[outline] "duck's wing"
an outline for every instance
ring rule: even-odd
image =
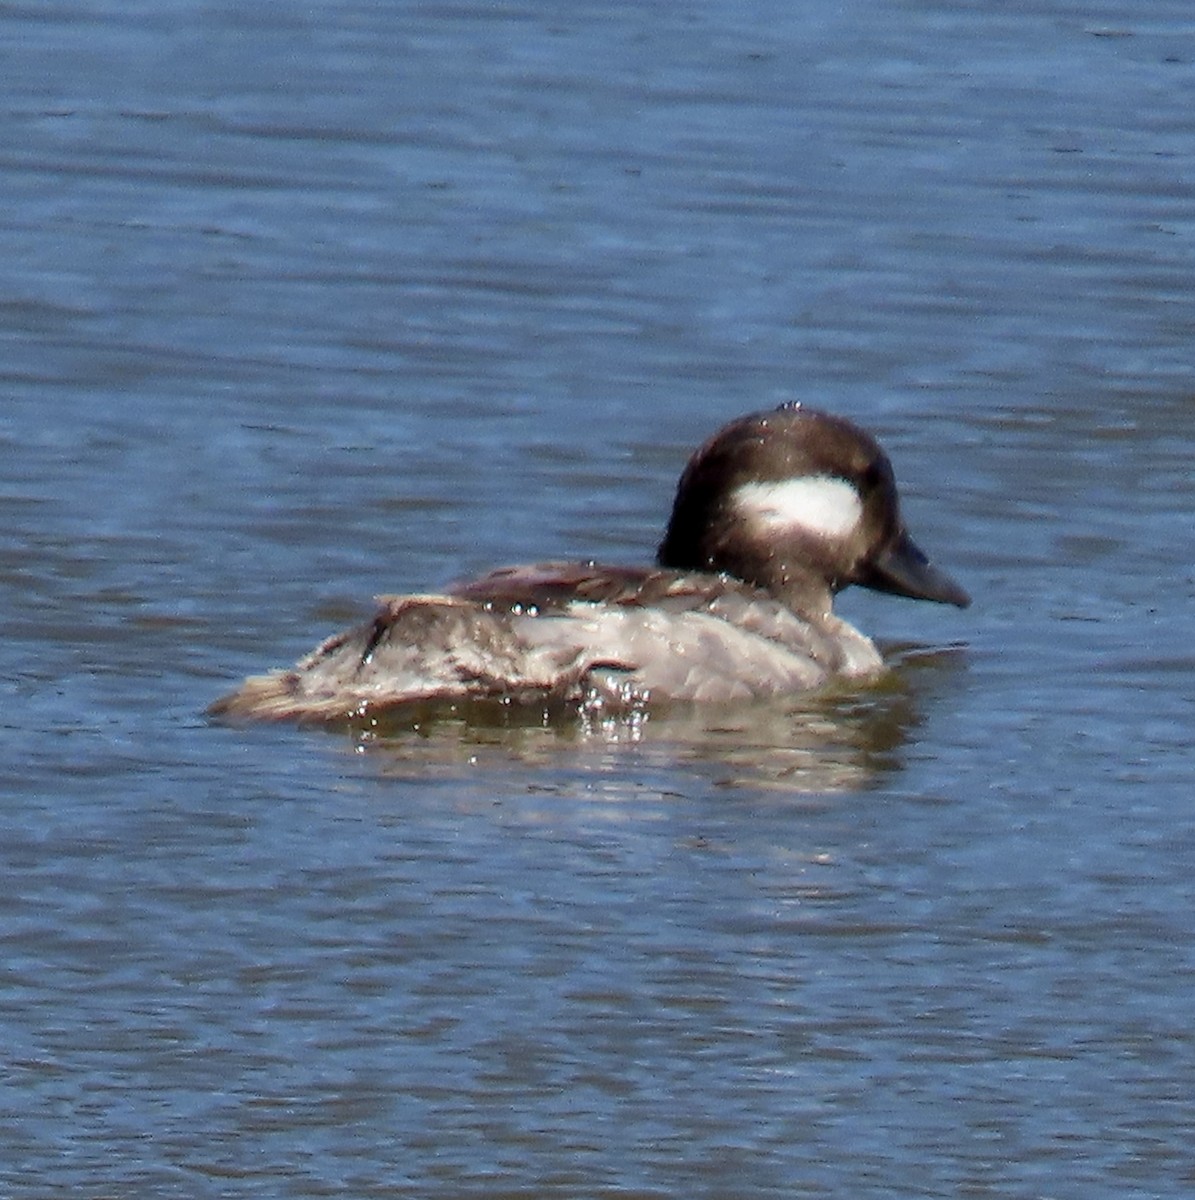
[[[588,664],[575,646],[558,642],[538,645],[518,636],[509,613],[490,611],[473,601],[450,595],[412,595],[380,598],[380,606],[372,620],[329,638],[291,668],[249,678],[236,691],[216,701],[208,711],[213,715],[236,718],[325,721],[352,718],[373,710],[403,705],[503,696],[564,694],[573,686]]]
[[[230,718],[338,720],[385,707],[496,697],[566,697],[579,692],[582,677],[597,664],[616,672],[633,666],[599,643],[606,627],[583,621],[542,621],[535,618],[617,610],[622,604],[641,607],[668,590],[671,572],[570,563],[544,563],[502,568],[440,594],[379,597],[379,607],[372,620],[330,638],[289,669],[254,676],[210,707],[211,714]]]

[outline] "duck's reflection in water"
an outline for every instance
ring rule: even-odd
[[[965,668],[966,654],[959,648],[934,649],[888,646],[891,670],[870,686],[826,691],[785,701],[729,706],[674,706],[613,716],[493,703],[402,709],[335,727],[350,734],[356,751],[370,756],[384,774],[411,779],[479,775],[530,766],[603,780],[601,799],[613,800],[621,786],[630,798],[641,790],[645,772],[663,772],[654,782],[675,789],[686,772],[718,787],[804,794],[853,792],[871,787],[903,765],[905,749],[923,720],[923,706]],[[573,790],[557,778],[555,785],[544,780],[546,790]]]

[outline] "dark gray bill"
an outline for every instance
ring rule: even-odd
[[[967,592],[945,572],[935,567],[904,530],[880,553],[858,578],[857,583],[874,590],[955,605],[963,609],[971,604],[971,599]]]

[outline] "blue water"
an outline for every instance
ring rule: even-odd
[[[814,1197],[1185,1198],[1195,1189],[1195,1051],[1188,1000],[1195,971],[1195,627],[1191,535],[1195,501],[1195,24],[1185,3],[784,3],[208,4],[92,1],[0,10],[0,177],[0,867],[0,1181],[6,1196]],[[374,593],[427,589],[503,561],[570,556],[640,562],[652,554],[685,456],[726,419],[794,397],[851,416],[878,434],[893,456],[915,535],[976,597],[966,613],[848,592],[842,611],[886,647],[895,669],[882,688],[751,711],[617,728],[441,724],[383,738],[211,725],[202,710],[243,675],[287,663],[368,610]]]

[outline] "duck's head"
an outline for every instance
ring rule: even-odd
[[[723,428],[693,455],[680,479],[670,521],[658,554],[659,564],[673,569],[725,573],[763,588],[797,606],[829,604],[829,595],[853,584],[900,595],[966,607],[971,598],[949,575],[933,566],[904,528],[892,466],[875,439],[847,420],[788,403],[773,411],[745,416]]]

